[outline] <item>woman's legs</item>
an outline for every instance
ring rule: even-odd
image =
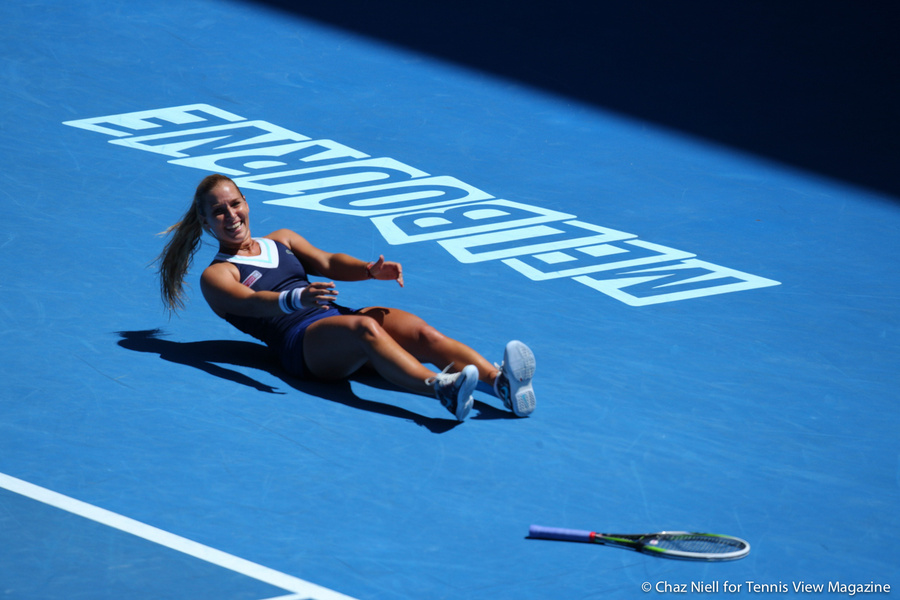
[[[401,310],[382,308],[370,308],[360,312],[378,321],[397,342],[420,361],[432,363],[441,368],[454,364],[453,370],[459,370],[468,365],[473,365],[478,369],[479,389],[497,396],[503,400],[505,406],[521,417],[530,415],[535,407],[535,396],[531,381],[535,371],[534,355],[527,345],[517,340],[510,341],[505,347],[502,371],[503,375],[499,377],[500,371],[474,350],[462,343],[442,334],[416,316]]]
[[[388,381],[419,394],[430,395],[434,392],[425,382],[433,373],[392,338],[378,323],[363,315],[341,315],[322,319],[310,325],[306,331],[303,342],[305,364],[311,373],[324,379],[338,379],[347,377],[368,363]]]
[[[452,364],[452,371],[458,371],[470,364],[477,368],[480,380],[492,385],[498,370],[478,353],[464,344],[442,334],[412,313],[392,308],[372,307],[361,310],[357,314],[329,317],[313,323],[306,331],[303,344],[306,365],[314,375],[324,378],[345,378],[368,363],[387,380],[415,392],[430,395],[433,390],[423,382],[435,374],[421,363],[432,363],[442,370]]]
[[[435,364],[440,370],[452,365],[451,371],[456,372],[470,364],[477,367],[479,374],[479,379],[492,386],[498,372],[496,367],[472,348],[441,333],[414,314],[399,309],[379,307],[370,307],[360,311],[361,314],[377,321],[388,334],[403,348],[421,362]]]
[[[476,385],[500,397],[506,406],[518,416],[527,416],[534,410],[535,400],[531,381],[535,368],[534,355],[524,343],[514,340],[508,343],[505,350],[502,373],[472,348],[442,334],[415,315],[398,309],[371,307],[354,314],[328,317],[314,323],[307,328],[303,343],[306,366],[312,374],[324,378],[345,378],[368,363],[386,380],[416,393],[426,395],[437,394],[442,403],[462,421],[472,405],[472,392]],[[442,369],[462,371],[460,375],[437,375],[421,363],[431,363]]]

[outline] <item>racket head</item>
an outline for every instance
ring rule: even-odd
[[[724,561],[742,558],[750,553],[750,545],[747,541],[737,537],[717,534],[681,531],[666,531],[647,534],[594,534],[594,542],[603,543],[626,546],[642,552],[675,559],[709,561]]]

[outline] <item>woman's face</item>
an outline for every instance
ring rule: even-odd
[[[236,186],[228,181],[221,181],[205,196],[205,203],[204,221],[210,232],[224,246],[239,246],[247,240],[251,240],[248,221],[249,207],[245,199]]]

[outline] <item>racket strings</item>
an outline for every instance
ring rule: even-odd
[[[725,538],[695,535],[678,535],[676,536],[662,536],[651,545],[668,550],[672,550],[682,552],[706,554],[722,554],[741,550],[745,544],[739,540]]]

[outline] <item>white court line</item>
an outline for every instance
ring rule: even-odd
[[[294,593],[289,596],[282,596],[275,600],[355,600],[350,597],[306,581],[218,550],[126,517],[10,476],[0,472],[0,487],[29,498],[166,547],[257,580]]]

